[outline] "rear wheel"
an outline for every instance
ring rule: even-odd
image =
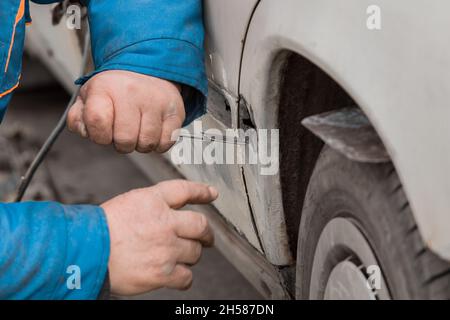
[[[399,179],[392,164],[364,164],[351,161],[326,146],[320,156],[309,184],[301,218],[297,256],[296,285],[296,297],[302,299],[450,299],[450,263],[443,260],[427,249],[421,238]]]

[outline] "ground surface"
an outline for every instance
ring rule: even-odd
[[[54,185],[52,189],[58,191],[50,196],[54,199],[67,203],[99,203],[118,194],[134,188],[148,186],[150,183],[132,163],[126,156],[116,154],[112,148],[95,146],[88,141],[81,139],[66,131],[62,135],[45,164],[50,175],[50,179]],[[215,249],[209,249],[205,253],[200,264],[194,268],[194,283],[192,289],[186,292],[180,292],[168,290],[162,290],[139,297],[146,299],[260,299],[259,295],[220,253]],[[58,87],[45,87],[24,90],[16,94],[0,130],[0,136],[12,128],[18,128],[27,132],[27,137],[41,141],[47,136],[59,117],[68,98],[62,89]]]

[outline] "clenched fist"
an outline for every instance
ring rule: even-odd
[[[83,137],[88,137],[97,144],[106,145],[113,144],[119,153],[130,153],[135,150],[144,153],[153,151],[165,152],[175,143],[171,140],[172,132],[180,128],[185,118],[184,104],[180,92],[180,87],[172,82],[153,77],[126,71],[115,70],[98,73],[82,86],[79,97],[69,112],[68,121],[68,126],[70,130],[79,134]]]
[[[186,289],[190,287],[192,280],[192,273],[188,266],[196,264],[200,258],[203,246],[211,246],[213,242],[213,234],[205,216],[197,212],[178,210],[188,203],[206,204],[216,199],[218,194],[215,189],[206,185],[182,180],[164,182],[149,188],[134,190],[112,199],[101,205],[106,214],[110,236],[110,246],[109,271],[112,294],[123,295],[134,295],[165,287],[179,289]]]

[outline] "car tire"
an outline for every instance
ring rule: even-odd
[[[350,160],[330,148],[325,147],[318,160],[310,180],[302,212],[298,241],[296,276],[296,298],[302,299],[450,299],[450,263],[440,258],[426,247],[421,237],[395,168],[391,163],[379,164],[358,163]]]

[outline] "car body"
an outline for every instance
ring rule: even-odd
[[[399,176],[423,241],[429,249],[445,260],[450,260],[450,145],[449,107],[450,81],[445,71],[450,69],[450,42],[444,32],[450,29],[450,20],[447,15],[450,4],[444,0],[428,1],[420,0],[378,1],[354,0],[205,0],[204,5],[207,55],[206,59],[210,89],[208,114],[201,119],[205,129],[215,128],[223,132],[228,128],[243,128],[243,116],[248,126],[255,128],[278,129],[282,123],[279,116],[283,103],[284,86],[293,85],[286,82],[286,70],[292,69],[292,63],[305,64],[296,77],[302,78],[301,71],[315,68],[324,74],[362,110],[381,139]],[[172,165],[178,173],[189,179],[209,182],[218,187],[221,195],[214,205],[221,218],[222,233],[233,234],[239,243],[234,248],[254,257],[239,259],[234,252],[228,256],[265,296],[283,298],[295,295],[289,284],[298,257],[295,245],[303,200],[292,209],[284,192],[291,187],[281,175],[287,171],[297,170],[307,177],[294,195],[303,197],[314,165],[298,163],[297,169],[283,162],[284,148],[290,147],[288,131],[280,139],[281,158],[279,174],[270,176],[261,175],[255,165]],[[34,25],[29,35],[29,50],[42,59],[66,88],[72,90],[81,59],[78,36],[61,24],[55,27],[50,26],[50,8],[33,6]],[[162,173],[154,169],[157,156],[134,154],[133,158],[152,180]],[[381,11],[381,30],[370,30],[365,23],[371,14],[366,10],[375,3]],[[252,272],[243,263],[258,262],[259,269]],[[331,110],[312,110],[307,116]],[[302,112],[290,106],[289,113]],[[233,245],[224,246],[233,252]]]

